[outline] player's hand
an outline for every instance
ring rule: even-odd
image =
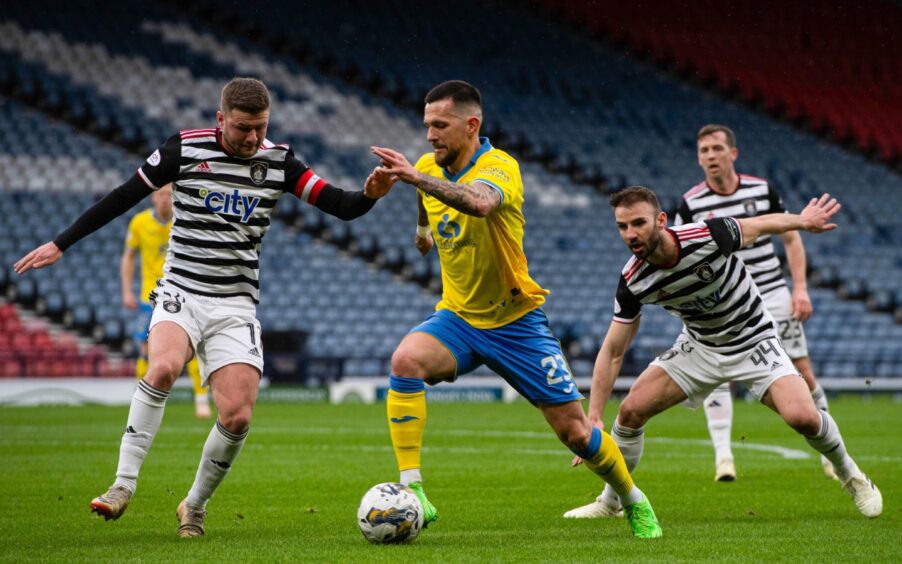
[[[383,197],[388,194],[398,178],[388,173],[380,167],[376,167],[373,171],[367,178],[364,185],[364,195],[373,199],[378,199]]]
[[[40,246],[30,252],[14,264],[14,270],[17,274],[21,275],[32,269],[42,268],[53,264],[61,258],[63,253],[54,242],[51,241]]]
[[[434,244],[431,232],[424,237],[421,237],[418,235],[415,236],[415,246],[422,256],[426,256],[432,248]]]
[[[395,176],[406,183],[413,184],[419,178],[419,174],[403,154],[388,148],[378,147],[371,147],[372,153],[379,157],[381,161],[381,169],[390,174]]]
[[[583,461],[581,457],[577,455],[575,455],[571,462],[571,467],[575,467],[581,464]]]
[[[124,307],[131,310],[137,309],[137,300],[135,294],[131,290],[123,291],[122,299]]]
[[[807,290],[794,288],[792,292],[792,316],[803,322],[808,320],[813,313],[813,307]]]
[[[833,223],[828,223],[831,218],[841,209],[841,204],[834,198],[831,199],[829,195],[825,193],[819,198],[813,198],[800,214],[803,221],[805,230],[815,233],[819,233],[835,229],[837,225]]]

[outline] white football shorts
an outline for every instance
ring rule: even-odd
[[[230,364],[242,363],[254,366],[262,375],[263,367],[263,351],[261,339],[261,327],[255,316],[256,310],[254,303],[248,298],[241,297],[219,298],[196,295],[169,284],[164,283],[156,288],[151,295],[154,307],[149,330],[162,321],[173,321],[185,330],[198,359],[204,386],[208,385],[210,375],[217,370]]]
[[[791,294],[787,287],[783,286],[772,291],[763,296],[764,305],[774,318],[778,336],[783,345],[786,352],[791,359],[803,358],[808,356],[807,341],[804,332],[802,322],[792,316],[792,301]]]
[[[668,375],[687,395],[686,407],[697,408],[714,389],[725,383],[738,382],[745,384],[760,402],[773,382],[785,376],[800,376],[794,367],[791,360],[777,339],[771,338],[761,341],[753,349],[739,353],[729,354],[718,353],[689,339],[685,334],[681,334],[671,348],[663,353],[650,363],[663,369]]]

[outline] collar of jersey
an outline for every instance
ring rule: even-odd
[[[455,182],[465,175],[476,163],[481,156],[493,148],[488,137],[480,137],[479,139],[481,143],[480,147],[474,154],[469,163],[459,172],[455,175],[451,175],[446,168],[442,169],[444,176],[452,182]]]
[[[169,225],[169,222],[164,222],[160,219],[156,213],[156,211],[154,208],[150,208],[151,214],[152,219],[157,223],[162,226],[165,226]]]

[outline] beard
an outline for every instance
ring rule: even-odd
[[[639,260],[645,260],[655,252],[660,245],[662,238],[660,232],[656,231],[651,234],[642,251],[633,253]]]
[[[445,156],[440,159],[436,155],[436,164],[442,167],[446,167],[452,164],[456,161],[460,154],[460,150],[453,150],[446,146],[445,149],[446,151]]]
[[[254,156],[260,148],[262,141],[253,147],[247,147],[243,145],[236,145],[228,136],[223,129],[222,137],[224,144],[231,152],[243,158],[248,158]]]

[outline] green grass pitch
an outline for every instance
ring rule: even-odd
[[[439,509],[440,519],[409,546],[370,546],[356,528],[355,517],[360,496],[373,484],[398,479],[384,416],[384,405],[258,404],[248,443],[231,473],[208,507],[207,535],[199,539],[177,538],[175,508],[190,486],[210,423],[194,420],[190,404],[169,405],[161,431],[145,463],[136,497],[122,519],[109,523],[88,513],[90,499],[104,491],[113,478],[126,408],[82,407],[0,408],[0,561],[352,562],[605,561],[840,561],[881,562],[902,560],[902,405],[887,397],[863,398],[851,396],[832,400],[831,408],[853,457],[881,488],[884,498],[883,516],[871,521],[861,516],[838,483],[825,480],[813,451],[769,410],[737,401],[733,432],[739,477],[736,483],[713,483],[713,458],[703,414],[677,407],[653,420],[646,428],[646,451],[635,478],[652,501],[666,534],[662,540],[634,540],[624,520],[564,520],[563,511],[591,500],[602,483],[584,468],[569,468],[570,454],[555,439],[538,412],[526,404],[430,404],[423,472],[429,496]],[[616,411],[609,405],[608,423]]]

